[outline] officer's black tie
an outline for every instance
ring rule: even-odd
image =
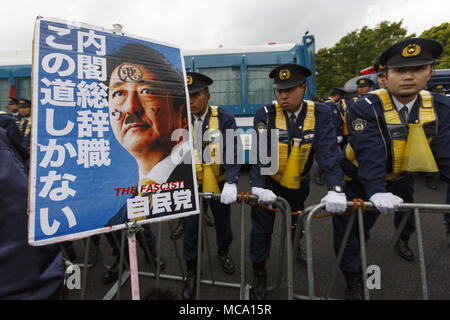
[[[406,124],[408,123],[409,112],[407,107],[405,106],[403,106],[400,110],[399,114],[400,114],[403,123]]]
[[[201,117],[192,116],[191,122],[193,123],[191,124],[195,124],[197,122],[202,123],[202,121],[203,121]]]
[[[291,147],[292,145],[294,130],[296,123],[296,118],[295,114],[291,114],[289,118],[289,136]]]

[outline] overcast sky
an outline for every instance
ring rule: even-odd
[[[359,0],[342,0],[336,1],[314,0],[132,0],[81,0],[77,1],[61,0],[10,0],[1,2],[2,17],[0,21],[0,51],[31,50],[35,16],[52,17],[74,21],[79,21],[112,29],[114,22],[124,25],[124,32],[177,45],[184,49],[212,48],[221,45],[225,47],[265,44],[269,42],[284,43],[298,42],[306,30],[316,37],[316,49],[333,46],[338,40],[349,32],[364,26],[374,27],[381,21],[399,21],[403,18],[403,25],[409,32],[419,35],[424,30],[450,20],[450,0],[383,0],[379,1]]]

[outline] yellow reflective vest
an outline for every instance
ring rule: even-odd
[[[402,166],[403,164],[408,134],[408,127],[401,122],[398,111],[392,102],[390,95],[386,89],[379,89],[369,92],[378,96],[383,109],[385,121],[387,126],[388,132],[382,132],[384,141],[390,142],[385,145],[392,147],[387,148],[387,168],[391,168],[387,173],[386,180],[395,180],[403,174]],[[431,94],[427,91],[423,90],[419,92],[422,103],[419,107],[418,119],[426,128],[425,133],[429,144],[435,136],[437,131],[437,126],[436,115]],[[353,149],[349,143],[346,147],[346,157],[358,168],[358,163]]]
[[[304,122],[300,129],[302,132],[302,140],[300,144],[300,161],[299,172],[295,175],[300,175],[300,179],[306,174],[305,167],[310,157],[313,156],[311,149],[314,136],[315,119],[314,112],[314,102],[306,100],[304,100],[307,104],[307,110]],[[283,136],[282,131],[287,131],[286,119],[282,107],[274,100],[275,109],[276,113],[275,118],[275,123],[276,129],[280,130],[278,145],[278,170],[276,174],[269,176],[279,183],[284,172],[288,161],[289,144],[280,138]]]
[[[219,183],[225,179],[225,172],[222,172],[221,162],[220,143],[220,139],[216,137],[219,133],[219,125],[218,106],[210,106],[211,113],[207,127],[209,134],[208,136],[210,140],[214,137],[213,141],[207,145],[210,147],[211,154],[212,168],[217,182]],[[194,148],[195,161],[195,165],[198,184],[203,184],[203,168],[198,154],[196,149]],[[207,141],[203,143],[203,147],[206,147]],[[192,134],[194,135],[194,130],[192,130]]]

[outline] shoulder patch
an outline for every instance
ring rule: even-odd
[[[267,128],[267,124],[263,122],[258,122],[256,125],[256,129],[260,132],[264,132]]]
[[[352,122],[352,126],[356,133],[360,134],[361,133],[364,131],[367,125],[367,121],[360,118],[358,118]]]

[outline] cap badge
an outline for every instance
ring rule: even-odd
[[[414,57],[419,55],[421,51],[421,47],[417,44],[410,44],[404,48],[402,52],[402,56],[406,58],[410,57]]]
[[[281,71],[280,69],[279,76],[280,80],[287,80],[291,78],[291,73],[289,69],[282,69]]]
[[[193,84],[193,79],[189,74],[187,77],[187,83],[189,86]]]

